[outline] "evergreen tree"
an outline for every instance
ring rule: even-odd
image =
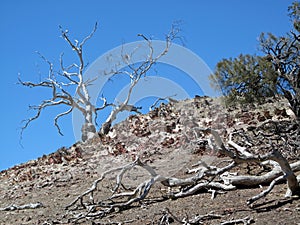
[[[226,96],[226,102],[229,104],[255,102],[253,101],[262,102],[267,97],[274,97],[280,94],[287,99],[291,107],[297,118],[300,123],[300,5],[297,1],[288,7],[289,16],[293,25],[293,29],[284,36],[278,37],[270,33],[266,34],[262,33],[259,39],[260,49],[263,56],[249,55],[241,55],[236,58],[224,59],[217,64],[215,73],[210,77],[215,87],[219,88],[224,96]]]

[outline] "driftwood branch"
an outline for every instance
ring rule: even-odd
[[[245,225],[248,225],[254,222],[253,218],[252,218],[248,216],[246,217],[241,219],[237,219],[228,221],[223,221],[225,222],[220,223],[220,225],[228,225],[232,224],[233,225],[237,224],[242,223]]]
[[[9,206],[2,208],[0,208],[0,211],[10,211],[19,210],[30,209],[34,209],[42,207],[44,207],[44,205],[42,203],[38,202],[36,203],[32,203],[21,205],[17,205],[13,204]]]
[[[287,181],[287,196],[291,196],[299,193],[299,182],[295,174],[296,171],[300,171],[300,161],[290,164],[274,146],[271,152],[261,155],[252,153],[246,148],[239,145],[233,141],[232,134],[229,134],[229,139],[228,143],[232,148],[226,146],[218,132],[210,128],[197,128],[195,129],[202,132],[207,136],[212,136],[211,142],[211,146],[215,151],[223,154],[231,159],[222,167],[207,165],[200,162],[196,165],[200,167],[188,171],[189,176],[184,178],[164,176],[159,173],[153,168],[146,163],[141,161],[139,157],[129,164],[106,171],[101,175],[99,179],[95,180],[91,188],[79,195],[76,199],[66,206],[67,210],[75,209],[78,204],[83,208],[87,210],[86,214],[79,214],[72,219],[77,221],[82,219],[95,218],[102,218],[114,212],[127,209],[134,204],[138,204],[146,199],[152,187],[158,183],[174,190],[162,194],[162,199],[168,199],[181,198],[199,193],[200,191],[211,192],[214,199],[215,193],[234,190],[241,186],[246,187],[254,187],[263,184],[269,184],[268,188],[259,194],[248,199],[246,203],[249,205],[270,193],[275,185],[279,182]],[[254,162],[263,165],[269,165],[274,168],[270,171],[259,176],[247,175],[241,175],[230,173],[230,170],[244,163],[252,163]],[[124,178],[133,168],[147,171],[150,176],[130,190],[124,189]],[[104,199],[95,199],[97,188],[102,181],[107,177],[115,173],[115,183],[111,195]],[[224,222],[224,224],[230,224],[239,221],[247,224],[252,219],[248,218],[244,219]]]

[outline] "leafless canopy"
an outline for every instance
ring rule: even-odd
[[[126,57],[128,53],[121,55],[129,70],[117,70],[112,72],[114,76],[121,74],[130,77],[130,87],[125,100],[117,105],[107,102],[106,97],[101,97],[102,102],[102,106],[97,106],[91,102],[91,98],[88,87],[98,78],[90,79],[84,79],[84,73],[86,66],[83,56],[83,48],[87,41],[92,38],[97,29],[97,22],[91,33],[80,42],[78,40],[72,41],[69,36],[69,31],[63,29],[60,25],[61,36],[76,54],[79,62],[65,66],[62,53],[60,57],[60,68],[58,72],[54,69],[54,64],[38,52],[39,56],[48,64],[49,68],[48,74],[44,80],[40,82],[23,81],[19,75],[18,79],[20,84],[29,88],[44,87],[52,90],[52,96],[48,99],[44,100],[38,105],[29,106],[36,111],[34,116],[24,121],[24,124],[21,130],[21,138],[24,131],[29,125],[33,121],[40,117],[43,110],[49,107],[63,105],[67,107],[67,110],[55,116],[54,120],[54,124],[57,128],[59,134],[63,134],[58,122],[60,118],[69,114],[75,109],[79,110],[84,117],[85,122],[81,129],[82,133],[82,140],[84,141],[94,136],[96,132],[97,118],[98,112],[109,106],[112,107],[111,113],[101,127],[100,134],[107,134],[118,113],[124,111],[139,112],[139,108],[129,104],[129,102],[133,89],[143,76],[146,76],[148,71],[153,67],[157,60],[167,54],[171,45],[172,41],[176,38],[179,31],[178,27],[174,25],[171,30],[166,36],[166,43],[165,47],[158,55],[154,55],[154,49],[151,40],[142,34],[138,34],[147,44],[149,49],[149,53],[146,59],[138,65],[132,63]],[[70,92],[75,89],[75,94]]]
[[[91,104],[87,88],[94,80],[84,80],[83,75],[85,67],[83,56],[83,45],[95,34],[97,27],[97,23],[96,23],[92,32],[79,43],[76,39],[73,44],[68,35],[68,30],[64,30],[60,27],[62,37],[71,47],[76,53],[80,62],[65,66],[63,60],[63,53],[60,57],[60,71],[56,72],[54,69],[54,65],[42,55],[38,53],[43,60],[49,65],[49,69],[48,76],[43,81],[36,83],[28,81],[22,81],[19,75],[18,79],[20,84],[31,88],[34,87],[44,87],[52,90],[52,94],[51,98],[44,100],[38,105],[30,106],[30,109],[37,111],[35,115],[27,120],[22,128],[21,135],[31,122],[39,117],[43,109],[53,106],[63,105],[68,107],[67,111],[65,111],[57,115],[54,119],[54,125],[57,127],[59,134],[63,135],[60,127],[58,121],[60,118],[69,114],[76,108],[84,115],[87,121],[91,122],[92,118],[92,113],[96,113],[99,110],[107,106],[105,99],[103,107],[97,108]],[[68,90],[69,87],[76,87],[75,95],[72,95]]]

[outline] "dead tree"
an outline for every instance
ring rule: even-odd
[[[84,141],[94,135],[96,131],[94,118],[94,114],[98,111],[108,106],[105,100],[103,106],[98,108],[93,105],[90,100],[90,96],[88,91],[88,87],[94,80],[84,80],[83,73],[84,73],[85,65],[83,57],[83,47],[86,43],[95,34],[97,27],[97,23],[96,23],[92,32],[79,43],[76,39],[73,43],[69,37],[68,30],[64,30],[60,27],[62,38],[69,44],[73,51],[75,51],[79,60],[79,63],[74,63],[68,66],[65,66],[63,60],[63,54],[61,54],[60,61],[60,72],[55,72],[53,63],[52,63],[39,53],[41,57],[49,66],[48,76],[42,81],[38,83],[24,81],[23,82],[19,76],[19,83],[30,88],[35,87],[44,87],[52,90],[52,94],[51,98],[42,101],[42,103],[36,106],[31,106],[29,108],[37,111],[35,115],[27,120],[22,128],[21,135],[31,122],[39,117],[43,109],[53,106],[63,105],[68,106],[68,110],[57,115],[54,119],[54,124],[57,128],[60,135],[63,135],[60,127],[58,123],[58,119],[69,114],[75,109],[78,109],[84,117],[84,124],[82,127],[82,140]],[[76,88],[75,95],[72,95],[69,90],[72,86]]]
[[[108,103],[104,97],[101,98],[103,105],[98,107],[91,102],[88,86],[92,84],[97,78],[85,80],[84,73],[86,66],[83,57],[83,47],[89,39],[91,39],[97,28],[97,23],[96,23],[92,32],[80,42],[76,40],[73,43],[70,39],[68,30],[64,30],[60,27],[62,37],[75,52],[78,58],[79,63],[74,63],[68,66],[65,66],[63,60],[63,53],[60,58],[60,72],[55,72],[53,63],[52,63],[39,53],[41,57],[49,66],[49,72],[47,77],[42,81],[37,83],[28,81],[22,81],[20,77],[18,79],[20,84],[27,87],[44,87],[49,89],[53,92],[51,98],[44,100],[38,105],[30,106],[30,109],[37,111],[35,115],[27,120],[24,121],[25,123],[21,130],[21,136],[30,123],[40,117],[42,110],[49,107],[63,105],[68,107],[68,110],[57,115],[54,119],[54,124],[57,128],[60,135],[63,135],[60,127],[58,121],[60,118],[69,114],[75,109],[79,110],[82,114],[84,118],[84,123],[81,130],[82,134],[82,141],[88,140],[94,136],[96,132],[96,121],[98,112],[109,106],[113,108],[109,116],[103,124],[100,130],[100,134],[107,134],[118,113],[124,111],[138,112],[139,108],[128,104],[130,99],[131,94],[135,86],[143,76],[145,76],[150,69],[157,61],[161,57],[167,54],[172,41],[176,36],[179,30],[174,25],[166,38],[166,46],[158,55],[154,55],[154,50],[151,41],[142,34],[138,35],[143,38],[148,45],[149,49],[149,54],[146,59],[137,66],[131,65],[130,60],[124,56],[121,56],[127,64],[128,70],[117,70],[112,72],[114,76],[122,74],[128,76],[130,79],[130,87],[125,101],[117,105]],[[75,95],[71,94],[72,87],[75,91]]]
[[[142,37],[144,41],[148,44],[149,52],[147,58],[142,62],[137,65],[133,64],[130,60],[132,57],[126,53],[126,54],[122,55],[123,62],[127,65],[128,70],[124,69],[113,71],[112,70],[113,76],[124,75],[130,78],[130,86],[126,98],[122,103],[117,106],[115,106],[106,120],[103,124],[100,130],[100,134],[106,134],[108,133],[113,121],[115,120],[118,113],[124,111],[131,111],[139,113],[139,108],[128,104],[130,99],[130,97],[134,88],[141,78],[147,75],[147,73],[158,60],[162,57],[167,54],[171,45],[172,41],[176,38],[178,38],[178,34],[180,30],[178,29],[177,25],[172,25],[170,32],[166,35],[165,40],[166,44],[164,49],[160,52],[158,54],[154,52],[154,48],[150,39],[149,39],[142,34],[138,34],[138,36]]]
[[[239,187],[254,187],[263,184],[269,183],[269,187],[262,192],[252,197],[247,200],[247,205],[250,205],[259,199],[267,195],[277,183],[286,180],[287,184],[286,198],[295,195],[299,195],[300,191],[299,183],[300,179],[300,175],[296,177],[295,172],[300,171],[300,161],[290,164],[277,148],[273,146],[273,150],[264,154],[253,154],[245,147],[234,142],[232,137],[234,133],[230,133],[228,142],[226,145],[217,131],[210,128],[193,128],[196,130],[203,133],[207,139],[211,149],[215,150],[218,153],[224,155],[230,159],[225,166],[221,167],[209,165],[199,162],[198,167],[187,172],[190,176],[185,178],[175,177],[170,177],[159,174],[155,169],[144,162],[138,157],[132,162],[126,165],[111,169],[102,173],[100,177],[94,181],[90,188],[75,198],[70,204],[65,207],[69,210],[72,209],[72,215],[74,215],[73,210],[83,210],[75,216],[69,219],[74,222],[84,219],[100,219],[113,213],[128,209],[131,205],[142,203],[148,196],[153,186],[157,183],[161,184],[174,190],[173,191],[163,194],[162,199],[170,199],[180,198],[195,194],[201,191],[209,190],[214,194],[218,190],[228,191],[237,189]],[[230,170],[244,163],[256,163],[259,165],[271,165],[274,169],[260,176],[250,175],[247,176],[230,173]],[[148,172],[149,177],[134,187],[127,190],[125,180],[126,174],[130,174],[133,168],[139,168]],[[99,186],[103,180],[111,175],[115,175],[115,184],[113,185],[112,194],[106,198],[99,199],[96,192],[102,190]]]

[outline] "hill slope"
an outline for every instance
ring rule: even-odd
[[[166,197],[171,193],[176,192],[178,188],[167,188],[159,183],[155,184],[146,198],[128,207],[116,210],[103,218],[88,219],[84,218],[76,220],[79,214],[84,215],[85,211],[78,206],[66,210],[66,206],[81,194],[90,188],[95,180],[99,178],[103,172],[131,163],[137,156],[163,176],[186,177],[186,171],[191,169],[200,162],[210,166],[217,165],[228,159],[213,151],[209,146],[206,139],[196,127],[208,127],[216,129],[226,143],[231,132],[238,133],[244,132],[250,135],[244,138],[240,135],[234,136],[234,141],[241,145],[251,145],[251,153],[260,153],[269,149],[268,141],[277,139],[277,146],[290,161],[300,160],[299,153],[300,140],[290,112],[285,101],[273,102],[254,106],[223,108],[220,99],[213,99],[205,97],[197,97],[184,101],[172,101],[168,104],[164,104],[145,115],[131,116],[119,124],[115,125],[106,137],[97,137],[84,143],[77,143],[69,148],[63,147],[53,153],[0,172],[0,224],[72,224],[76,223],[87,224],[166,224],[190,219],[207,224],[218,224],[223,221],[250,217],[258,224],[272,224],[275,219],[277,224],[296,224],[300,219],[300,203],[298,198],[284,199],[285,184],[279,185],[253,209],[246,206],[246,200],[262,191],[260,187],[224,192],[205,189],[194,195],[183,198],[174,199]],[[150,176],[145,171],[135,168],[124,177],[123,185],[130,190],[138,185]],[[112,174],[98,186],[94,199],[107,198],[112,194],[110,190],[114,187],[115,174]],[[262,173],[267,169],[251,165],[244,165],[237,170],[233,171],[242,174],[257,174]],[[256,136],[260,131],[270,135],[263,139]],[[275,128],[287,131],[284,135],[274,132]],[[211,199],[212,193],[216,194],[215,198]],[[269,121],[275,121],[278,126]]]

